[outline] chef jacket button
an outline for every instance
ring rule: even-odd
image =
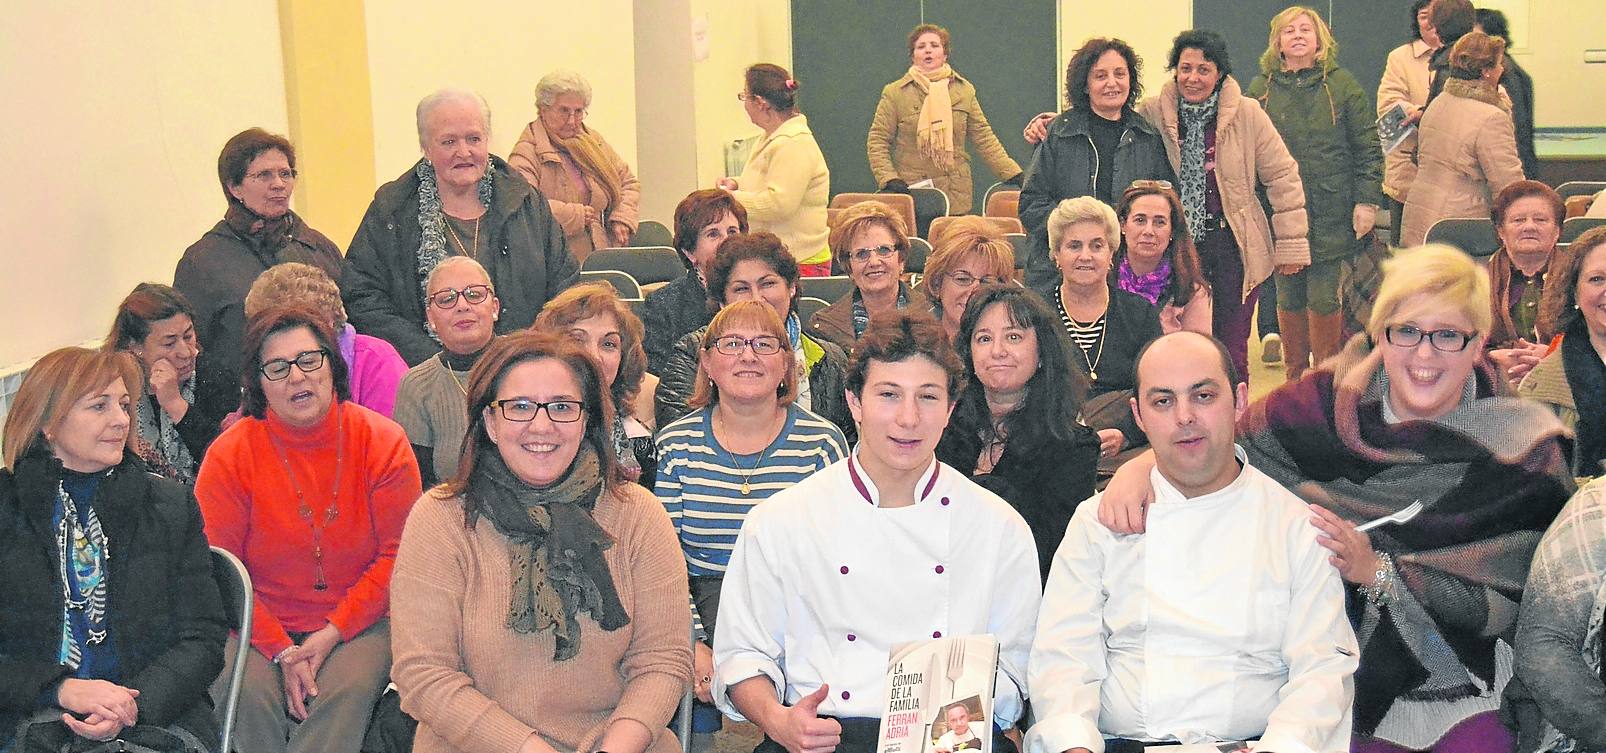
[[[846,640],[850,642],[856,641],[856,635],[851,633],[846,635]]]
[[[851,696],[849,691],[843,690],[840,695],[843,700],[848,700]]]
[[[849,570],[848,566],[844,565],[839,568],[839,572],[844,575],[848,574]]]
[[[950,499],[946,496],[941,498],[941,505],[946,506],[950,504]]]
[[[941,631],[935,631],[931,634],[933,638],[940,638],[943,636],[942,635]]]
[[[942,574],[945,569],[943,565],[939,564],[940,565],[936,565],[934,569],[937,574]]]

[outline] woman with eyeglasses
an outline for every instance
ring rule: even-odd
[[[1353,338],[1339,356],[1248,406],[1238,426],[1239,443],[1251,464],[1312,503],[1313,521],[1348,592],[1362,652],[1355,685],[1353,751],[1380,753],[1433,750],[1448,753],[1511,752],[1515,738],[1500,719],[1502,691],[1513,673],[1510,651],[1497,650],[1497,641],[1512,642],[1525,578],[1539,540],[1575,486],[1559,442],[1566,432],[1550,411],[1538,402],[1514,399],[1504,377],[1487,360],[1482,345],[1491,324],[1488,273],[1455,247],[1431,245],[1399,252],[1384,264],[1384,278],[1365,335]],[[1119,534],[1141,531],[1152,462],[1139,458],[1121,467],[1100,501],[1100,519]],[[1356,525],[1403,511],[1417,501],[1424,507],[1412,520],[1360,532]]]
[[[1123,448],[1144,444],[1146,436],[1135,423],[1128,402],[1135,385],[1136,358],[1145,344],[1163,333],[1157,310],[1143,296],[1120,289],[1112,278],[1113,259],[1120,236],[1120,223],[1114,210],[1091,196],[1065,200],[1048,217],[1047,223],[1054,264],[1060,275],[1054,285],[1035,289],[1056,314],[1070,339],[1069,362],[1090,384],[1088,400],[1083,407],[1082,420],[1099,434],[1103,458],[1114,458]]]
[[[547,199],[555,219],[563,229],[570,253],[581,263],[595,249],[625,247],[639,224],[640,181],[600,133],[585,123],[593,92],[590,83],[576,72],[559,70],[547,74],[536,85],[537,120],[530,123],[514,145],[507,162]]]
[[[703,340],[690,414],[664,427],[657,436],[659,465],[656,492],[675,524],[690,577],[691,593],[708,638],[695,645],[694,688],[702,704],[711,704],[712,644],[722,579],[745,514],[765,499],[846,456],[848,443],[835,424],[796,404],[799,377],[788,352],[786,327],[772,308],[758,301],[743,300],[730,303],[714,317]],[[708,724],[696,732],[713,732],[718,724]]]
[[[296,150],[286,137],[252,127],[229,138],[218,156],[217,173],[228,206],[222,219],[186,250],[177,264],[172,285],[194,308],[193,321],[201,353],[196,362],[195,408],[199,411],[195,419],[215,425],[239,406],[245,323],[244,300],[257,277],[280,262],[310,263],[337,280],[342,271],[342,252],[329,238],[306,224],[290,207],[298,176]]]
[[[459,256],[445,259],[427,276],[426,317],[429,328],[442,343],[442,351],[409,370],[398,387],[393,418],[403,427],[412,446],[426,490],[454,476],[460,462],[460,451],[468,423],[466,404],[468,374],[495,336],[494,327],[500,315],[500,304],[485,268],[472,258]]]
[[[829,341],[816,339],[803,332],[797,312],[799,265],[778,237],[769,233],[754,233],[729,237],[719,247],[709,273],[709,301],[717,310],[737,301],[754,300],[767,304],[782,320],[787,337],[784,346],[797,373],[797,404],[833,423],[852,441],[856,433],[843,389],[847,357],[843,349]],[[690,412],[689,400],[698,387],[696,376],[708,334],[706,326],[685,336],[676,345],[655,394],[657,426],[663,427]]]
[[[193,309],[185,297],[169,286],[141,282],[121,303],[103,348],[110,351],[126,351],[135,355],[142,368],[146,394],[137,396],[132,405],[136,425],[131,447],[153,472],[182,483],[192,484],[201,458],[218,432],[218,424],[196,409],[196,363],[201,349],[197,341]]]
[[[715,187],[727,191],[746,208],[752,231],[773,233],[781,239],[800,266],[800,274],[808,276],[830,275],[830,254],[826,208],[830,193],[830,170],[798,104],[799,83],[785,68],[764,62],[748,67],[744,75],[744,89],[738,95],[751,122],[763,130],[763,137],[754,145],[740,177],[720,177]]]
[[[407,520],[393,574],[395,677],[403,710],[420,721],[411,749],[417,753],[496,751],[524,753],[674,753],[680,746],[667,725],[688,684],[690,611],[672,523],[650,493],[623,477],[611,449],[612,401],[595,361],[576,342],[552,332],[528,331],[501,337],[488,348],[468,380],[470,422],[462,465],[451,481],[419,498]]]
[[[848,208],[839,216],[830,236],[833,262],[838,269],[846,269],[854,288],[846,295],[815,313],[808,322],[807,332],[817,339],[830,341],[848,352],[867,326],[871,316],[881,312],[899,310],[909,306],[911,288],[903,282],[904,260],[909,249],[908,231],[903,220],[880,202],[865,201]]]
[[[217,438],[202,465],[195,487],[209,541],[241,558],[252,577],[255,600],[251,642],[235,729],[239,749],[269,753],[357,753],[375,703],[386,686],[390,670],[389,581],[403,522],[421,490],[418,468],[401,426],[349,400],[348,369],[325,317],[308,309],[276,308],[261,312],[248,322],[244,417]],[[212,691],[221,699],[231,669],[226,669]],[[232,667],[236,636],[225,650]]]
[[[1015,268],[1014,247],[986,218],[975,216],[953,218],[946,224],[941,234],[933,238],[933,249],[925,267],[926,273],[919,287],[930,305],[934,316],[942,326],[949,341],[953,343],[959,334],[961,321],[971,298],[982,285],[1012,282]]]

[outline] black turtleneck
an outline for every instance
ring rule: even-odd
[[[1094,191],[1095,197],[1109,205],[1114,206],[1120,197],[1112,195],[1116,151],[1125,128],[1121,120],[1108,120],[1094,112],[1089,119],[1089,134],[1097,155]]]

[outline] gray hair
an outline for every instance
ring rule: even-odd
[[[435,278],[444,271],[460,266],[468,266],[478,271],[479,273],[492,288],[494,294],[494,286],[488,273],[481,263],[471,257],[454,255],[448,257],[436,264],[427,277],[425,283],[426,291],[432,288]]]
[[[1119,246],[1120,232],[1120,223],[1115,211],[1108,205],[1091,196],[1083,196],[1061,201],[1052,211],[1047,219],[1047,228],[1049,239],[1049,249],[1051,254],[1058,250],[1063,232],[1073,225],[1083,222],[1095,222],[1103,227],[1106,241],[1112,252]]]
[[[453,102],[466,102],[475,105],[479,110],[487,136],[491,133],[491,111],[485,99],[476,92],[464,89],[444,88],[428,95],[419,102],[416,109],[416,125],[420,146],[424,146],[427,140],[426,129],[426,120],[433,110],[442,105]]]
[[[578,94],[587,106],[591,104],[593,93],[592,87],[586,79],[576,72],[561,69],[552,72],[540,79],[535,90],[535,98],[537,107],[547,107],[552,105],[557,97],[567,94]]]

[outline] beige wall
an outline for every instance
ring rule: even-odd
[[[221,218],[225,205],[216,176],[217,154],[227,138],[251,125],[285,133],[287,118],[277,5],[273,0],[238,0],[222,3],[97,4],[91,13],[74,4],[10,3],[0,30],[0,89],[6,96],[0,111],[0,165],[0,225],[9,237],[0,257],[0,276],[8,290],[0,299],[0,369],[105,333],[119,300],[139,281],[169,282],[181,251]]]
[[[1117,37],[1131,44],[1143,62],[1142,82],[1146,93],[1156,93],[1170,76],[1165,70],[1165,62],[1172,40],[1178,32],[1192,27],[1192,0],[1143,0],[1141,13],[1134,12],[1135,5],[1130,3],[1112,3],[1101,0],[1061,0],[1059,5],[1060,47],[1058,67],[1060,106],[1064,104],[1064,71],[1071,57],[1086,39],[1094,36]]]
[[[735,95],[742,90],[744,69],[753,63],[770,62],[791,69],[791,36],[789,3],[785,0],[691,0],[693,18],[701,16],[708,19],[710,50],[708,59],[694,64],[694,105],[697,115],[697,143],[699,187],[712,187],[715,180],[725,175],[723,145],[730,140],[758,134]]]
[[[1606,18],[1606,0],[1532,0],[1521,4],[1506,2],[1508,14],[1526,4],[1529,13],[1526,24],[1513,20],[1513,33],[1521,34],[1524,28],[1533,35],[1531,39],[1514,38],[1515,50],[1511,55],[1533,77],[1535,84],[1535,124],[1539,127],[1600,127],[1606,124],[1606,105],[1602,102],[1606,91],[1606,64],[1584,64],[1583,50],[1606,48],[1606,36],[1601,33],[1601,20]]]
[[[374,125],[374,164],[379,182],[392,181],[420,157],[414,114],[417,102],[431,91],[449,86],[473,89],[486,97],[493,114],[492,152],[505,158],[525,126],[535,118],[534,87],[542,76],[558,67],[569,68],[588,78],[595,92],[586,124],[598,130],[628,163],[636,165],[637,157],[633,10],[631,0],[588,0],[576,3],[551,3],[526,0],[465,0],[449,7],[422,0],[368,0],[366,14]]]

